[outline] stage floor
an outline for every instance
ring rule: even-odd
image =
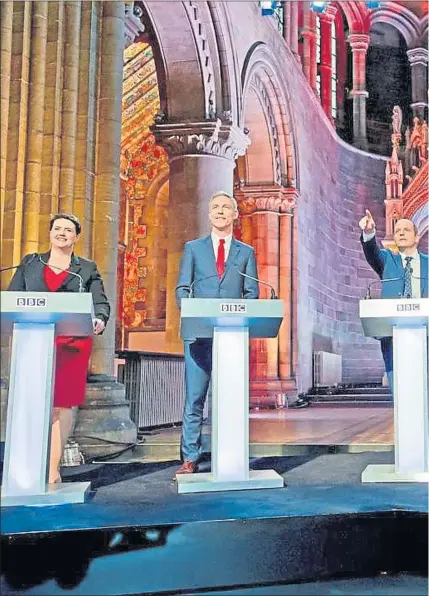
[[[393,408],[391,404],[326,404],[315,403],[308,407],[300,409],[271,409],[251,410],[250,415],[250,456],[258,457],[294,455],[335,450],[339,452],[388,451],[393,449],[394,437]],[[139,445],[132,451],[126,453],[115,461],[155,462],[166,461],[179,458],[181,426],[166,428],[143,432]],[[206,423],[203,427],[202,447],[205,452],[210,452],[210,424]]]
[[[360,474],[369,463],[392,463],[393,452],[362,452],[251,459],[251,469],[274,469],[284,477],[285,488],[179,495],[173,477],[180,461],[154,463],[94,464],[64,471],[65,481],[91,481],[93,493],[86,504],[43,507],[3,507],[1,528],[7,557],[3,566],[2,593],[7,594],[189,594],[222,593],[263,594],[427,594],[425,576],[428,488],[425,484],[361,485]],[[309,581],[308,591],[298,586],[296,581]],[[13,578],[17,591],[5,580]],[[387,570],[390,577],[375,577]],[[211,462],[205,461],[201,467],[208,469]],[[401,591],[406,584],[411,591]]]
[[[367,465],[393,463],[392,434],[393,410],[388,407],[312,406],[306,409],[251,412],[252,445],[291,449],[291,456],[251,457],[250,466],[252,470],[273,469],[285,479],[284,488],[178,495],[174,474],[180,463],[178,457],[156,462],[104,462],[63,469],[64,481],[90,481],[92,489],[88,503],[45,507],[2,507],[1,533],[6,557],[0,586],[3,594],[191,594],[382,594],[426,594],[428,486],[424,484],[361,484],[361,474]],[[169,444],[178,454],[179,428],[160,431],[144,437],[154,439],[155,445]],[[200,471],[210,471],[210,457],[206,455],[200,465]],[[296,454],[293,449],[306,448]]]

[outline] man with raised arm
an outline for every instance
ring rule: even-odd
[[[420,239],[416,225],[410,219],[400,219],[395,223],[394,232],[394,242],[397,248],[397,252],[389,249],[380,248],[376,240],[376,229],[375,222],[369,210],[366,208],[366,215],[360,219],[359,224],[361,231],[361,241],[367,262],[379,276],[382,281],[381,298],[428,298],[428,255],[416,250]],[[383,357],[390,387],[393,395],[393,345],[391,337],[380,338]]]

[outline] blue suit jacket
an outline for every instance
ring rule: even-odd
[[[369,264],[382,280],[386,280],[390,279],[394,280],[382,284],[381,298],[397,298],[402,296],[404,281],[403,282],[404,271],[401,256],[387,249],[381,249],[378,245],[375,237],[367,242],[363,242],[362,235],[361,240],[366,259]],[[422,298],[428,298],[428,266],[429,262],[428,255],[420,252],[420,289]]]
[[[239,270],[253,277],[258,277],[254,249],[248,245],[232,238],[224,274],[220,280],[217,274],[216,262],[211,235],[207,237],[191,241],[186,243],[181,261],[179,276],[176,288],[176,301],[179,309],[181,305],[181,299],[189,297],[190,293],[190,287],[193,282],[193,296],[197,298],[238,298],[253,299],[259,297],[259,288],[257,282],[244,277],[239,274]]]

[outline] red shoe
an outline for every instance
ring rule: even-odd
[[[175,475],[184,474],[191,474],[196,472],[197,466],[196,462],[191,461],[187,460],[189,461],[185,461],[177,471]]]

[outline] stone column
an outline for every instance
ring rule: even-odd
[[[49,228],[49,221],[52,214],[58,212],[59,180],[62,137],[61,133],[63,89],[63,66],[65,15],[64,2],[49,2],[48,15],[48,30],[46,54],[46,67],[44,87],[45,103],[43,133],[43,148],[41,168],[39,228],[39,251],[46,251],[49,247],[49,237],[47,232]]]
[[[259,278],[271,284],[279,297],[285,300],[285,321],[277,338],[252,340],[250,357],[251,369],[251,382],[250,386],[251,402],[260,405],[274,405],[277,393],[294,391],[295,385],[290,373],[291,367],[286,364],[291,361],[291,283],[292,233],[284,218],[291,216],[295,190],[276,186],[245,186],[236,191],[235,195],[238,201],[241,215],[243,241],[253,244],[257,257]],[[260,289],[260,298],[269,298],[270,290],[261,284]]]
[[[21,251],[23,204],[24,188],[25,159],[27,136],[29,84],[31,35],[31,25],[32,3],[26,2],[13,2],[13,17],[10,89],[8,105],[8,122],[6,163],[5,172],[5,195],[1,260],[2,267],[10,266],[19,262],[22,256]],[[11,275],[4,273],[1,277],[2,289],[6,288]]]
[[[368,95],[366,88],[366,58],[369,45],[369,34],[351,33],[348,38],[352,51],[353,67],[353,88],[351,94],[353,101],[353,144],[359,148],[366,150],[368,146],[366,130],[366,102]]]
[[[283,36],[285,40],[289,47],[291,47],[291,3],[287,0],[284,2],[283,17]]]
[[[337,11],[336,7],[329,5],[324,13],[320,14],[319,19],[320,20],[321,52],[320,63],[319,67],[320,73],[320,91],[321,103],[324,110],[329,119],[333,122],[332,113],[332,31],[331,33],[332,24],[335,20],[335,16]]]
[[[111,307],[111,318],[104,334],[95,339],[85,404],[80,409],[75,435],[85,454],[90,457],[116,451],[126,444],[136,442],[136,428],[129,418],[129,405],[125,398],[125,387],[117,382],[114,373],[118,231],[120,191],[120,156],[124,34],[124,3],[119,1],[102,3],[100,51],[97,147],[94,206],[93,255],[103,279]],[[101,439],[106,439],[117,444],[107,444]]]
[[[303,26],[301,30],[301,35],[303,39],[303,48],[302,63],[303,71],[312,89],[316,92],[316,76],[317,72],[316,55],[316,48],[317,36],[315,28],[315,21],[316,17],[310,7],[309,2],[305,2],[303,9]]]
[[[166,337],[169,349],[180,354],[183,350],[183,343],[179,336],[180,314],[175,302],[175,287],[177,283],[180,262],[185,242],[208,234],[210,230],[208,201],[212,194],[221,189],[232,195],[233,187],[233,171],[236,157],[244,154],[249,143],[248,137],[235,125],[223,124],[219,121],[182,124],[162,124],[154,126],[153,130],[157,143],[165,148],[170,158],[168,236],[166,323]]]
[[[11,74],[12,42],[13,6],[13,1],[5,1],[0,3],[1,19],[1,108],[0,128],[1,132],[0,143],[0,238],[3,239],[3,221],[5,200],[6,176],[7,139],[8,127],[9,101]]]
[[[66,23],[65,30],[64,66],[63,82],[62,129],[61,136],[62,140],[61,155],[59,193],[59,212],[73,212],[75,172],[75,160],[78,92],[79,80],[80,33],[81,25],[81,0],[68,0],[65,4]]]
[[[290,3],[290,47],[297,60],[300,61],[300,58],[298,48],[298,13],[299,3],[293,0],[291,0]]]
[[[31,49],[31,61],[28,115],[27,145],[25,171],[25,182],[23,206],[22,255],[38,251],[39,245],[39,224],[42,155],[44,126],[45,84],[47,36],[48,1],[38,1],[33,3]]]
[[[296,188],[284,188],[282,202],[280,209],[279,270],[279,297],[285,301],[285,316],[279,332],[279,377],[282,381],[283,387],[286,388],[284,381],[288,383],[288,390],[295,390],[295,384],[293,362],[293,355],[296,350],[297,338],[293,332],[294,318],[295,297],[293,293],[295,281],[293,275],[293,260],[298,256],[294,254],[293,246],[294,236],[292,222],[294,215],[294,208],[298,198],[298,194]]]
[[[421,47],[408,50],[407,55],[410,63],[412,84],[412,101],[411,106],[413,113],[413,118],[417,117],[422,121],[425,117],[425,107],[427,110],[428,104],[428,49]]]

